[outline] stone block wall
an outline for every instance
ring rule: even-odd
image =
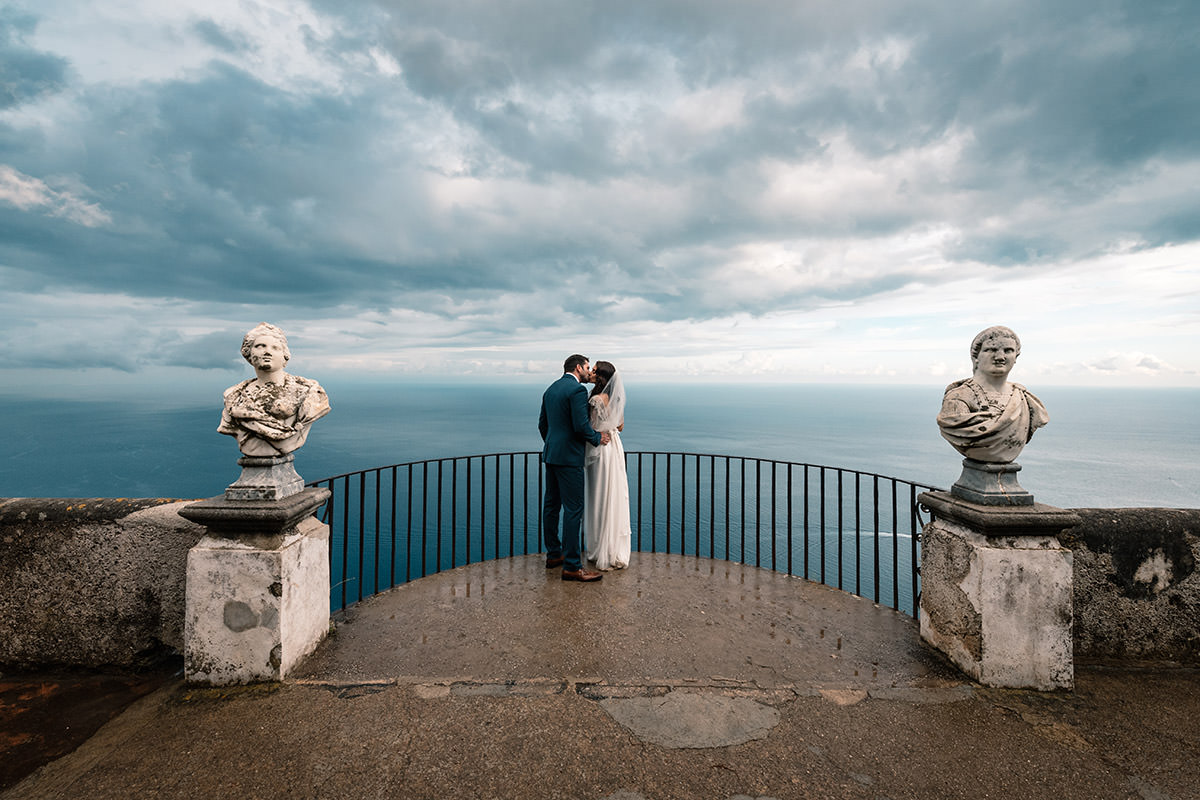
[[[203,527],[183,519],[176,512],[188,502],[163,499],[104,499],[0,498],[0,669],[27,669],[60,666],[134,668],[161,655],[182,653],[187,551],[203,536]]]
[[[164,499],[23,499],[0,499],[0,669],[64,667],[131,667],[163,653],[182,654],[187,552],[201,539],[204,529],[176,513],[189,502]],[[1200,509],[1076,509],[1083,522],[1060,538],[1073,552],[1074,655],[1078,659],[1164,660],[1195,664],[1200,660]]]
[[[1111,659],[1162,660],[1194,664],[1200,661],[1200,546],[1200,509],[1127,508],[1123,509],[1075,509],[1083,521],[1059,538],[1074,554],[1074,653],[1076,659]]]

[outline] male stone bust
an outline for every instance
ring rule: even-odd
[[[291,356],[286,337],[277,326],[261,323],[244,336],[241,350],[243,357],[256,369],[256,377],[240,382],[224,391],[224,406],[218,432],[236,437],[241,451],[247,457],[278,457],[290,454],[303,445],[313,422],[329,413],[330,407],[326,393],[316,381],[286,373],[284,369]]]
[[[994,326],[981,331],[972,342],[970,351],[973,367],[972,377],[952,383],[947,387],[937,421],[943,437],[962,455],[975,461],[994,464],[1012,463],[1031,438],[1035,430],[1048,422],[1048,414],[1042,402],[1023,386],[1006,381],[1021,350],[1020,340],[1012,330],[1003,326]]]

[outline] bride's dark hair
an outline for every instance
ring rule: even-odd
[[[616,371],[615,367],[612,363],[605,361],[597,361],[594,366],[595,378],[593,389],[590,396],[594,397],[605,390]]]

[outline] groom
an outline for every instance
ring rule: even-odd
[[[544,445],[542,456],[546,473],[546,487],[543,511],[544,539],[547,553],[546,568],[562,566],[562,580],[590,582],[602,580],[601,573],[583,568],[579,534],[584,502],[584,469],[585,441],[597,446],[608,444],[611,435],[595,431],[589,422],[587,391],[582,384],[594,379],[587,357],[576,354],[568,357],[564,363],[564,375],[547,389],[543,396],[538,426]],[[562,538],[558,537],[560,506],[563,512]]]

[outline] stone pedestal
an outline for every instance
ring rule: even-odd
[[[330,579],[328,527],[311,515],[329,496],[328,489],[306,489],[281,501],[230,501],[220,497],[192,504],[179,511],[181,515],[208,528],[208,534],[188,553],[184,630],[185,676],[188,681],[219,685],[281,680],[328,632]]]
[[[1072,553],[1058,542],[1057,535],[1079,523],[1078,514],[1042,504],[996,507],[968,502],[944,492],[922,493],[920,503],[934,514],[922,534],[920,629],[922,639],[948,656],[965,673],[985,686],[1045,690],[1073,688],[1072,620]]]
[[[238,480],[226,488],[224,497],[230,501],[247,500],[280,500],[302,492],[304,488],[304,481],[294,468],[294,454],[288,454],[281,456],[264,457],[250,456],[243,456],[238,459],[238,463],[242,468],[242,472]]]
[[[1001,464],[981,462],[964,457],[962,474],[951,488],[951,495],[978,505],[991,506],[1033,506],[1035,501],[1033,495],[1019,485],[1016,474],[1021,470],[1021,466],[1014,462]]]

